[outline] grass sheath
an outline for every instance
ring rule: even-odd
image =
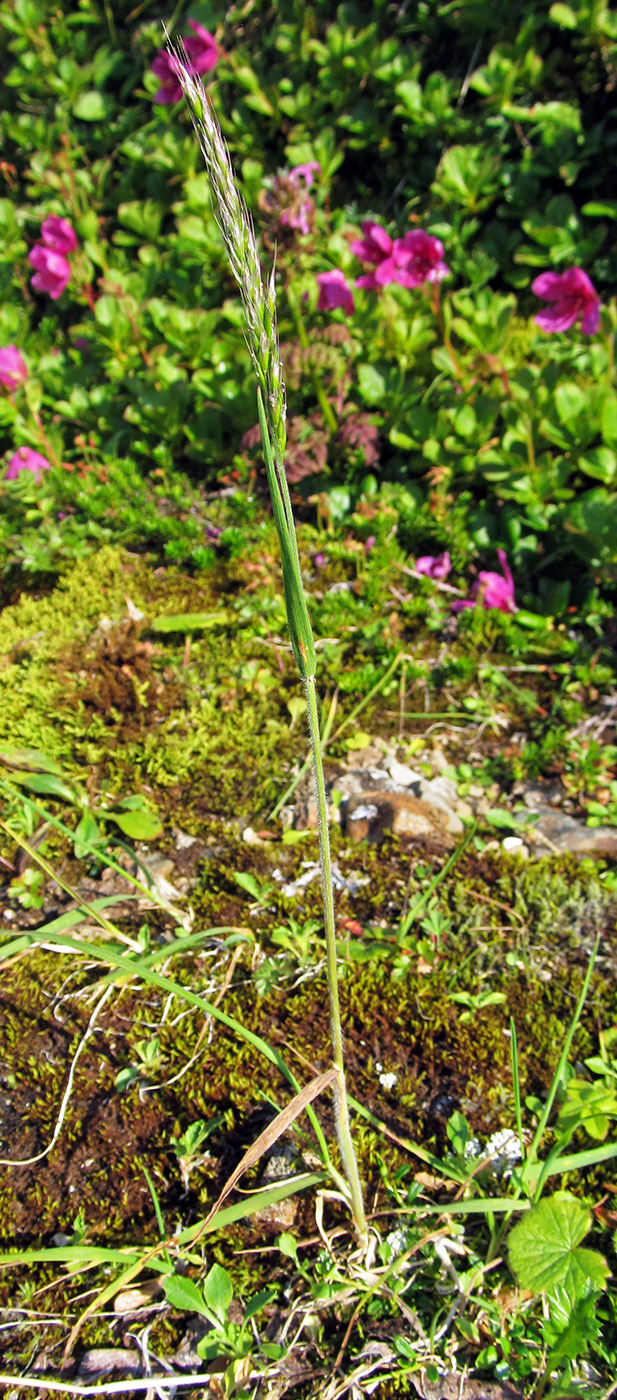
[[[264,457],[281,557],[287,618],[294,657],[305,688],[316,791],[326,945],[337,1135],[346,1181],[346,1192],[358,1236],[363,1246],[367,1245],[368,1233],[358,1168],[350,1129],[344,1065],[336,953],[334,910],[326,800],[316,695],[316,651],[303,586],[292,507],[285,473],[286,421],[286,395],[277,331],[274,267],[264,283],[253,227],[245,204],[239,192],[231,162],[214,110],[201,81],[191,73],[187,54],[170,46],[171,62],[186,99],[210,179],[217,218],[231,268],[240,291],[245,316],[247,341],[257,380],[257,401]]]

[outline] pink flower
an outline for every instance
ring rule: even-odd
[[[435,579],[444,579],[449,573],[451,569],[450,553],[446,551],[438,556],[422,556],[416,560],[416,572]]]
[[[28,259],[31,265],[36,269],[35,274],[31,279],[33,287],[37,290],[48,293],[51,299],[56,300],[61,296],[70,278],[70,268],[67,259],[61,254],[41,244],[37,244],[32,248]]]
[[[41,228],[42,243],[54,252],[65,255],[75,250],[77,246],[77,238],[74,230],[68,220],[55,215],[51,215],[43,221]]]
[[[347,283],[344,273],[338,269],[318,275],[317,279],[320,289],[317,307],[319,311],[333,310],[340,307],[344,310],[345,314],[353,314],[354,308],[354,301],[353,294]]]
[[[153,99],[155,103],[162,105],[171,105],[177,103],[182,98],[182,88],[177,75],[177,61],[164,50],[159,50],[154,60],[150,66],[150,70],[156,75],[161,84]]]
[[[397,279],[403,286],[416,287],[425,282],[436,283],[448,275],[449,269],[443,260],[444,247],[440,240],[421,230],[412,230],[395,243],[397,263],[402,272]]]
[[[311,161],[292,168],[289,173],[289,178],[296,181],[303,177],[305,184],[307,190],[311,187],[315,173],[320,175],[321,171],[319,162],[315,161]]]
[[[391,255],[393,244],[392,240],[384,228],[372,221],[363,221],[362,226],[364,237],[351,243],[351,252],[360,260],[378,265]]]
[[[0,348],[0,383],[13,392],[18,384],[25,381],[28,373],[26,366],[20,353],[14,345],[10,345]]]
[[[194,34],[184,39],[184,44],[189,60],[190,71],[202,76],[216,65],[218,57],[218,50],[214,36],[196,21],[189,19],[189,25]],[[154,102],[163,105],[173,105],[182,98],[182,88],[178,76],[179,60],[165,50],[160,49],[149,68],[159,78],[161,86],[154,97]]]
[[[21,446],[14,454],[10,460],[5,475],[5,480],[14,480],[23,470],[32,473],[36,479],[40,478],[42,472],[51,468],[51,464],[45,456],[26,446]]]
[[[193,69],[198,75],[202,75],[214,68],[218,59],[218,50],[216,42],[212,34],[195,20],[188,19],[189,26],[194,34],[184,39],[184,46],[187,52]]]
[[[506,613],[513,613],[518,610],[514,598],[514,583],[504,550],[498,548],[497,553],[503,572],[503,576],[491,571],[481,571],[472,589],[472,598],[465,600],[457,600],[452,605],[452,610],[457,611],[474,606],[478,600],[485,609],[495,608]]]
[[[565,331],[581,317],[581,329],[584,334],[593,335],[598,328],[600,299],[586,273],[580,267],[571,267],[562,274],[546,272],[538,276],[532,284],[532,291],[539,297],[554,304],[534,317],[535,323],[547,333]]]
[[[357,286],[376,290],[393,282],[406,287],[416,287],[426,281],[437,282],[448,274],[449,270],[443,260],[443,246],[438,239],[420,230],[409,231],[402,239],[393,240],[380,225],[368,221],[362,224],[364,235],[362,239],[352,242],[351,251],[363,261],[375,264],[375,270],[356,279]]]
[[[375,271],[361,275],[356,281],[356,286],[372,290],[376,290],[398,279],[397,244],[381,226],[371,221],[365,221],[362,225],[364,237],[351,243],[351,252],[361,260],[375,265]]]

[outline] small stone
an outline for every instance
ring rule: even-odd
[[[474,813],[472,806],[463,799],[458,799],[455,809],[455,813],[463,822],[468,821],[473,819]]]
[[[251,846],[264,846],[268,843],[261,839],[257,834],[252,827],[248,826],[244,828],[242,835],[242,841]]]
[[[431,780],[422,779],[420,795],[423,800],[448,811],[453,810],[458,798],[456,785],[453,780],[442,775]]]
[[[432,805],[406,793],[394,793],[379,790],[350,797],[346,813],[346,832],[352,841],[367,839],[372,843],[379,843],[389,830],[402,837],[413,839],[437,834],[445,841],[450,831],[448,815]]]
[[[296,1196],[292,1195],[254,1212],[250,1215],[252,1222],[281,1231],[290,1229],[296,1221],[299,1205]]]
[[[404,788],[419,787],[422,781],[422,775],[418,773],[405,764],[399,763],[394,757],[387,765],[392,782],[396,785]]]
[[[617,828],[604,826],[592,828],[587,827],[580,821],[557,809],[539,804],[531,809],[538,820],[526,829],[526,838],[536,846],[535,854],[546,854],[548,850],[617,857]]]
[[[196,842],[197,838],[186,833],[180,829],[175,829],[175,844],[177,850],[181,850],[188,849]]]
[[[118,1370],[138,1373],[142,1367],[142,1359],[139,1351],[132,1349],[110,1348],[92,1348],[81,1357],[77,1374],[81,1377],[88,1377]]]
[[[450,767],[449,761],[441,748],[437,747],[429,754],[429,760],[435,772],[442,773]]]

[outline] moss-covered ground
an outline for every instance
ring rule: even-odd
[[[111,547],[72,567],[45,594],[23,596],[0,616],[0,744],[5,760],[5,825],[0,842],[6,937],[70,908],[68,891],[45,876],[40,907],[24,907],[8,885],[33,864],[11,832],[24,831],[64,883],[88,899],[116,892],[103,849],[77,860],[68,837],[40,817],[46,797],[18,786],[13,749],[43,752],[100,812],[102,803],[140,794],[161,817],[162,834],[152,843],[185,912],[190,905],[193,930],[209,930],[198,946],[158,966],[274,1046],[302,1081],[329,1065],[329,1030],[318,880],[291,897],[283,892],[318,856],[313,832],[289,843],[273,808],[306,750],[296,682],[288,652],[270,527],[264,526],[248,546],[196,578]],[[458,1112],[480,1140],[514,1122],[510,1016],[516,1028],[522,1104],[547,1095],[597,934],[602,935],[590,995],[569,1057],[572,1066],[597,1052],[598,1033],[615,1022],[616,902],[606,862],[553,854],[527,861],[485,847],[490,831],[469,841],[437,891],[443,930],[429,945],[419,916],[401,943],[399,917],[428,887],[449,854],[438,841],[353,845],[334,827],[333,852],[348,888],[337,896],[341,959],[341,995],[350,1092],[364,1111],[353,1122],[368,1207],[383,1236],[397,1224],[396,1207],[411,1189],[443,1202],[452,1191],[408,1144],[441,1158],[450,1148],[446,1124]],[[226,1027],[154,986],[130,978],[116,983],[78,1060],[66,1115],[52,1152],[27,1164],[1,1168],[0,1250],[36,1249],[79,1236],[85,1244],[140,1249],[158,1240],[157,1208],[169,1234],[201,1220],[239,1159],[290,1093],[277,1068]],[[338,690],[338,721],[369,695],[400,650],[404,659],[348,730],[386,738],[420,760],[439,746],[464,779],[467,767],[505,791],[522,775],[571,774],[573,792],[595,791],[610,761],[579,746],[592,775],[573,764],[564,736],[600,703],[613,675],[611,652],[585,644],[573,658],[567,635],[532,644],[505,619],[477,616],[457,635],[434,631],[429,584],[406,606],[389,595],[392,554],[369,566],[353,545],[332,552],[324,577],[312,572],[309,534],[301,537],[321,648],[324,698]],[[14,1163],[39,1157],[53,1137],[69,1065],[88,1028],[104,968],[52,945],[27,948],[4,961],[0,999],[0,1151]],[[239,1222],[209,1240],[206,1257],[228,1267],[240,1297],[287,1278],[289,1264],[275,1244],[290,1229],[313,1259],[320,1249],[310,1189],[256,1220]],[[79,1272],[76,1282],[48,1262],[1,1273],[2,1304],[22,1308],[5,1353],[14,1369],[38,1355],[27,1321],[41,1309],[58,1323],[44,1343],[51,1365],[58,1364],[69,1326],[109,1277]],[[174,934],[171,914],[126,901],[113,913],[122,935],[156,949]],[[104,1312],[85,1322],[77,1347],[119,1344],[137,1323]],[[150,1346],[169,1355],[185,1334],[181,1315],[154,1310]],[[196,1120],[215,1121],[205,1147],[183,1172],[174,1143]],[[569,1189],[599,1199],[612,1189],[611,1161],[564,1180]],[[381,1311],[359,1336],[392,1339],[394,1322]],[[337,1153],[330,1103],[324,1097],[315,1108],[334,1157]],[[315,1146],[305,1118],[292,1134],[311,1165]],[[49,810],[72,830],[79,813],[59,798]],[[340,1203],[325,1201],[326,1228],[347,1227]],[[328,1324],[337,1346],[350,1316],[341,1303]],[[296,931],[286,949],[272,934],[283,926]],[[254,896],[234,878],[238,873],[255,878]],[[121,1092],[116,1076],[133,1067],[134,1078]],[[131,842],[115,852],[128,867]],[[471,997],[468,1016],[452,995]],[[260,1182],[259,1163],[242,1187]],[[243,838],[249,820],[259,844]]]

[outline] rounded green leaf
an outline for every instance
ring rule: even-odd
[[[580,1242],[589,1231],[592,1221],[591,1213],[578,1198],[566,1192],[556,1192],[553,1196],[542,1200],[530,1210],[512,1230],[508,1240],[510,1266],[521,1286],[537,1294],[549,1292],[558,1287],[564,1287],[572,1297],[581,1298],[592,1287],[599,1290],[603,1288],[610,1271],[605,1259],[597,1251],[580,1247]]]
[[[82,92],[73,105],[73,114],[81,120],[91,122],[102,121],[108,117],[113,106],[112,100],[93,88]]]

